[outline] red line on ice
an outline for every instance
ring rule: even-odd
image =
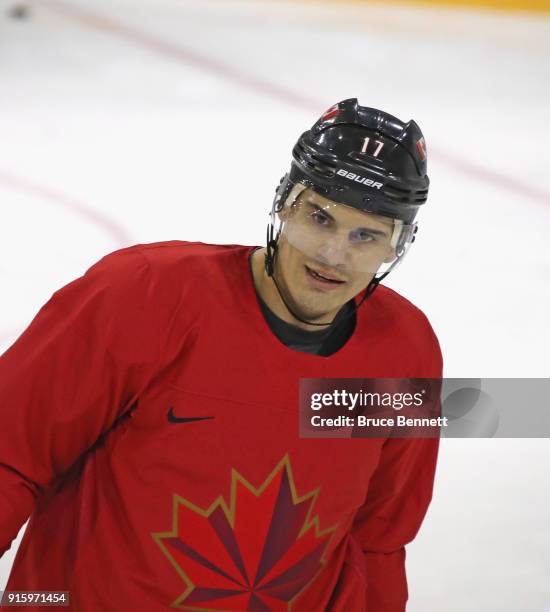
[[[110,235],[117,247],[131,243],[131,239],[123,228],[107,217],[90,208],[68,195],[25,179],[0,171],[0,187],[34,196],[61,206],[83,217]],[[0,344],[12,339],[19,335],[22,331],[8,330],[0,330]]]
[[[39,184],[27,179],[19,177],[0,171],[0,187],[10,189],[40,198],[61,206],[83,217],[98,227],[111,236],[116,246],[128,244],[131,240],[124,228],[106,216],[96,211],[69,195]]]

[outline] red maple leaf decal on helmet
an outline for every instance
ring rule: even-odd
[[[335,117],[339,114],[340,110],[339,108],[339,104],[335,104],[326,111],[325,112],[321,117],[321,121],[326,121]]]
[[[416,147],[420,157],[423,162],[427,159],[427,154],[426,145],[424,137],[421,137],[416,143]]]
[[[232,469],[230,506],[220,495],[206,510],[177,495],[173,497],[173,529],[169,532],[151,534],[185,583],[187,589],[170,605],[180,609],[195,610],[254,611],[289,611],[291,602],[313,579],[324,564],[323,553],[336,526],[320,531],[318,516],[310,517],[319,488],[299,498],[294,485],[289,458],[287,454],[262,484],[257,489],[236,471]]]

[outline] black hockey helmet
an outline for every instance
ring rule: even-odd
[[[427,158],[424,138],[418,125],[412,120],[406,124],[388,113],[372,108],[360,106],[354,97],[340,102],[328,109],[312,127],[301,135],[294,147],[290,172],[282,179],[277,191],[275,209],[283,206],[293,186],[299,183],[336,202],[352,206],[363,211],[387,216],[411,225],[420,207],[427,201],[429,182],[427,171]]]

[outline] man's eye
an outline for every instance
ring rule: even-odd
[[[375,240],[374,236],[366,230],[359,229],[351,232],[350,235],[350,239],[352,242],[359,243],[370,242]]]
[[[323,225],[328,225],[329,221],[329,218],[321,212],[317,211],[311,214],[312,219],[318,224]]]

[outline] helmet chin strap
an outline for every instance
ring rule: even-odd
[[[303,323],[314,326],[320,326],[324,327],[332,325],[335,321],[338,315],[337,314],[331,322],[317,323],[301,318],[290,306],[281,291],[275,276],[275,266],[277,251],[277,242],[273,237],[273,227],[270,223],[268,227],[267,250],[265,257],[265,269],[268,276],[272,278],[278,294],[286,308],[294,318]],[[358,308],[370,297],[383,279],[393,268],[399,260],[399,257],[386,272],[378,278],[373,277],[367,286],[364,294],[357,306],[353,301],[355,307],[354,310],[340,320],[338,325],[356,313]]]

